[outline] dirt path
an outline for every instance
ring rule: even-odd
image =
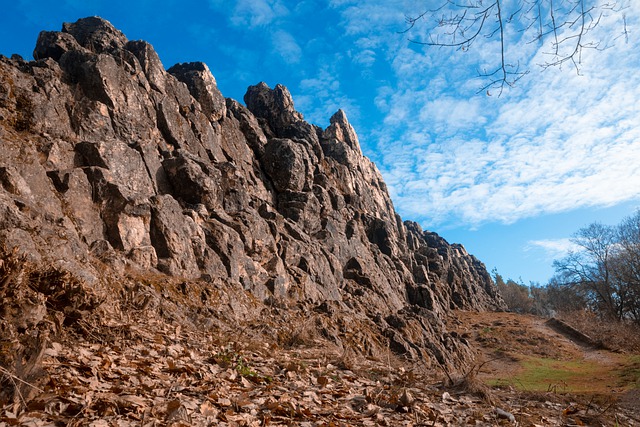
[[[619,362],[615,354],[607,350],[598,347],[592,343],[588,336],[586,339],[556,326],[548,320],[534,317],[531,323],[537,333],[548,336],[550,340],[554,340],[561,345],[572,350],[581,355],[582,359],[605,365],[612,366]]]
[[[479,350],[479,377],[490,384],[516,387],[524,390],[537,391],[557,390],[596,393],[622,393],[630,388],[623,378],[621,373],[630,362],[632,355],[619,354],[595,347],[548,323],[546,319],[534,316],[511,313],[490,313],[458,312],[449,327],[468,340]]]

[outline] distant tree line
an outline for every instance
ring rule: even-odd
[[[640,209],[633,215],[626,218],[616,226],[610,226],[599,223],[593,223],[577,231],[571,240],[575,246],[564,258],[554,261],[555,276],[544,286],[532,283],[528,286],[509,279],[505,281],[497,271],[493,271],[494,279],[509,308],[516,312],[543,315],[553,315],[559,312],[586,310],[596,314],[601,318],[622,321],[629,321],[640,325]]]

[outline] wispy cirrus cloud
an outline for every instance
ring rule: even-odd
[[[405,22],[406,12],[416,10],[415,3],[404,0],[390,0],[383,2],[376,0],[331,0],[329,3],[332,8],[339,10],[342,18],[341,25],[345,30],[347,35],[356,36],[360,36],[368,34],[377,40],[381,43],[389,38],[389,34],[379,30],[383,29],[395,28],[397,32],[405,28]]]
[[[284,30],[277,30],[272,35],[273,52],[284,60],[288,64],[296,64],[300,62],[302,58],[302,49],[292,34]]]
[[[370,67],[375,63],[376,59],[376,52],[371,49],[364,49],[357,52],[353,55],[353,59],[355,63],[360,64],[366,67]]]
[[[510,223],[522,218],[591,206],[608,206],[640,197],[640,97],[640,76],[637,72],[640,56],[636,48],[640,41],[632,29],[638,28],[640,13],[635,5],[624,11],[629,40],[618,39],[614,48],[599,51],[584,50],[581,55],[580,76],[572,69],[554,68],[541,72],[537,65],[545,61],[549,46],[528,45],[530,75],[500,97],[475,95],[481,81],[468,78],[476,72],[478,64],[489,63],[496,53],[490,53],[491,47],[470,52],[454,52],[433,48],[427,50],[411,46],[395,49],[392,67],[397,79],[379,89],[375,104],[385,114],[384,127],[368,134],[369,145],[393,195],[395,206],[407,217],[418,219],[430,225],[465,224],[472,227],[491,221]],[[596,34],[605,44],[621,31],[623,14],[613,14],[602,19]],[[345,25],[355,33],[361,26],[362,6],[359,10],[346,9],[344,13]],[[375,17],[378,9],[371,8]]]
[[[340,109],[344,110],[351,121],[358,120],[360,113],[360,109],[356,102],[347,95],[341,85],[336,68],[340,66],[341,58],[334,58],[320,69],[312,76],[301,81],[297,92],[293,95],[296,108],[300,111],[305,111],[305,119],[311,123],[317,124],[323,126],[327,126],[330,118],[334,113]]]

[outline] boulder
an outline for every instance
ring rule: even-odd
[[[133,53],[139,62],[152,89],[165,94],[165,86],[166,72],[154,48],[148,43],[144,41],[130,41],[124,46],[127,50]]]
[[[302,191],[305,187],[308,189],[309,182],[312,178],[312,174],[310,160],[305,149],[299,144],[287,139],[280,139],[274,138],[267,143],[264,150],[264,154],[262,158],[262,163],[267,173],[271,178],[275,187],[278,192],[291,191]]]
[[[43,31],[39,34],[33,54],[33,55],[36,60],[42,60],[47,58],[51,58],[55,61],[58,61],[64,53],[74,50],[79,50],[82,48],[71,34],[60,32]]]

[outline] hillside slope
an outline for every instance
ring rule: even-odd
[[[519,371],[511,364],[497,363],[493,372],[487,370],[485,379],[501,378],[501,387],[490,390],[472,378],[455,375],[451,384],[442,370],[397,358],[390,352],[366,358],[351,351],[313,340],[300,325],[288,330],[286,324],[305,324],[302,318],[282,318],[282,313],[275,309],[264,313],[260,322],[241,322],[233,328],[204,328],[179,315],[180,311],[170,299],[153,299],[143,307],[133,298],[125,311],[106,313],[103,319],[86,319],[81,326],[66,331],[43,353],[42,364],[49,381],[39,385],[32,399],[22,409],[19,404],[0,407],[0,425],[131,426],[148,425],[299,426],[497,426],[501,425],[538,426],[640,426],[639,393],[619,385],[616,367],[604,360],[608,375],[590,383],[596,388],[578,393],[564,388],[554,379],[549,382],[554,388],[539,391],[523,390],[518,383]],[[466,326],[459,332],[469,334],[473,349],[492,355],[499,346],[507,347],[513,359],[530,357],[532,347],[547,357],[561,361],[578,355],[566,338],[545,328],[543,319],[506,313],[480,313],[460,312],[453,315]],[[498,346],[482,346],[490,340],[478,341],[473,336],[501,339]],[[279,332],[279,340],[260,333],[261,326]],[[516,332],[521,329],[536,330],[529,337]],[[225,313],[224,304],[213,304],[213,308]],[[621,359],[621,355],[599,353]],[[188,305],[184,298],[177,305]]]
[[[208,67],[202,63],[177,64],[166,70],[152,46],[143,41],[130,41],[106,20],[94,17],[64,24],[61,32],[41,32],[34,51],[35,62],[16,57],[0,59],[0,242],[5,248],[2,266],[2,343],[16,354],[1,354],[4,368],[24,379],[32,372],[21,364],[37,366],[48,344],[69,327],[90,339],[82,325],[105,323],[110,314],[155,301],[173,302],[173,308],[204,329],[221,323],[259,322],[266,311],[275,310],[300,319],[312,319],[312,329],[327,342],[369,356],[390,350],[405,357],[454,370],[467,364],[472,356],[466,341],[447,333],[442,321],[450,309],[503,309],[503,303],[483,264],[459,245],[454,245],[411,222],[403,222],[394,209],[382,177],[372,162],[362,155],[356,133],[341,110],[335,113],[327,130],[304,122],[285,86],[270,88],[263,83],[248,88],[244,105],[222,96]],[[213,309],[224,300],[227,318]],[[184,306],[174,304],[181,298],[187,299]]]

